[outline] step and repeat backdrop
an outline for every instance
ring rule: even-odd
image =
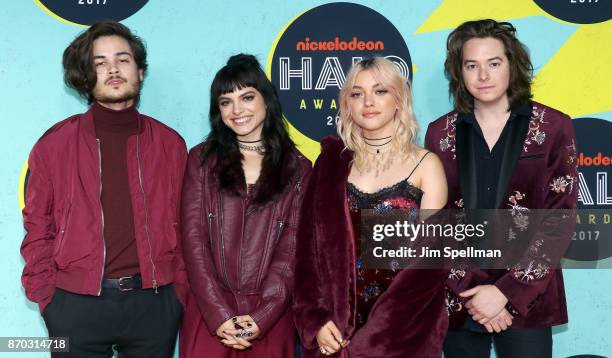
[[[1,156],[0,215],[0,336],[44,336],[46,331],[36,305],[26,300],[19,278],[24,265],[18,251],[24,234],[21,213],[27,156],[32,146],[50,125],[72,114],[85,111],[87,105],[63,85],[61,55],[68,43],[89,25],[104,18],[123,22],[145,40],[149,53],[149,67],[138,110],[161,120],[178,131],[190,147],[199,143],[208,131],[209,86],[215,73],[233,53],[254,53],[278,90],[293,139],[308,158],[314,160],[318,154],[320,139],[334,132],[338,109],[337,95],[352,64],[367,56],[382,55],[393,61],[413,84],[415,109],[421,129],[420,140],[428,123],[451,109],[447,82],[443,74],[446,38],[452,29],[466,20],[488,18],[514,23],[519,39],[529,47],[536,74],[534,86],[534,99],[571,115],[577,135],[581,215],[577,219],[578,226],[566,262],[565,276],[570,324],[554,328],[554,357],[612,356],[612,339],[608,336],[612,323],[612,246],[612,184],[608,180],[612,158],[612,0],[441,0],[407,1],[396,0],[343,2],[265,0],[253,2],[238,1],[84,0],[21,0],[2,3],[0,13],[3,29],[0,35],[0,150]]]

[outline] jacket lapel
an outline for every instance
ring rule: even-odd
[[[456,151],[460,188],[461,194],[464,200],[464,208],[476,208],[477,201],[476,172],[475,154],[473,147],[474,133],[469,124],[461,120],[457,121],[456,130]]]
[[[523,147],[530,119],[528,116],[517,116],[516,118],[508,123],[508,133],[504,147],[503,158],[500,173],[498,180],[496,193],[495,208],[499,208],[508,189],[508,186],[513,175],[515,167]]]

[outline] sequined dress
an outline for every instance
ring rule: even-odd
[[[391,186],[382,189],[374,193],[366,193],[361,191],[351,183],[347,183],[347,194],[349,210],[353,227],[356,255],[356,290],[357,294],[356,301],[356,329],[364,325],[371,310],[378,299],[390,285],[394,278],[401,270],[394,267],[387,269],[365,269],[361,256],[360,226],[362,209],[372,209],[377,213],[384,213],[390,210],[398,209],[415,212],[418,210],[423,192],[409,182],[407,178]]]

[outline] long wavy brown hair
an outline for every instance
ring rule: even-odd
[[[95,24],[85,31],[79,34],[69,45],[65,50],[63,54],[64,81],[67,86],[73,89],[90,104],[94,101],[92,91],[97,81],[97,75],[93,63],[93,42],[100,37],[107,36],[119,36],[125,39],[128,43],[133,54],[134,60],[137,65],[138,69],[142,70],[144,75],[148,66],[146,58],[147,54],[145,46],[142,40],[131,32],[129,28],[117,22],[111,21],[104,21]]]
[[[509,86],[507,92],[510,108],[528,101],[532,97],[531,86],[533,78],[533,68],[527,47],[515,37],[516,29],[513,25],[507,22],[500,22],[490,19],[469,21],[462,24],[449,34],[447,41],[447,56],[445,62],[445,74],[449,82],[449,93],[454,101],[454,110],[463,113],[468,113],[474,111],[474,99],[465,86],[462,75],[463,57],[463,45],[472,38],[493,38],[501,41],[504,46],[505,54],[509,61],[510,73]]]

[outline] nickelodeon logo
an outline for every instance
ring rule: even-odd
[[[337,99],[340,88],[344,85],[348,71],[356,63],[367,57],[376,56],[383,56],[393,62],[408,80],[412,80],[412,64],[409,51],[403,36],[389,20],[371,8],[362,5],[345,2],[334,2],[312,8],[292,18],[279,33],[270,50],[266,67],[266,71],[271,81],[277,88],[284,115],[287,120],[291,136],[308,158],[314,161],[320,149],[318,141],[328,135],[336,135],[336,117],[338,113]],[[363,22],[368,23],[368,27],[363,26]],[[376,28],[375,34],[370,30]]]
[[[383,41],[360,41],[357,37],[353,37],[350,41],[340,40],[339,37],[335,37],[333,41],[311,41],[309,37],[306,37],[304,41],[297,42],[296,47],[296,51],[365,51],[363,50],[374,51],[381,51],[385,49],[385,45]]]
[[[606,156],[599,152],[598,152],[596,156],[587,156],[583,154],[585,153],[580,152],[577,162],[578,166],[608,166],[612,164],[612,157]]]

